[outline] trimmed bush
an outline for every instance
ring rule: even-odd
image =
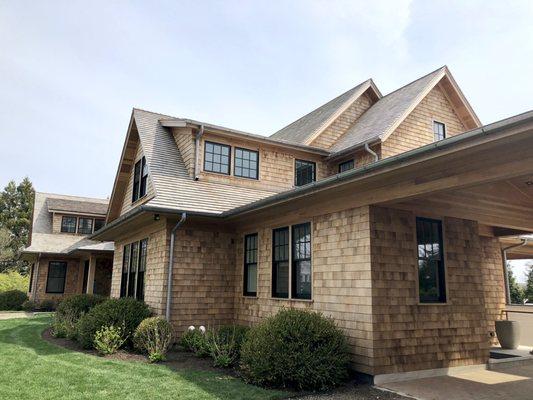
[[[135,331],[133,341],[136,348],[140,351],[148,355],[149,360],[152,362],[157,362],[165,360],[165,356],[171,344],[172,336],[172,328],[171,324],[161,317],[152,317],[146,319],[141,322]]]
[[[263,386],[291,388],[302,390],[323,390],[339,384],[347,378],[349,361],[347,342],[342,332],[337,328],[332,319],[315,312],[290,309],[284,309],[251,329],[247,334],[241,350],[241,368],[243,376],[248,382]]]
[[[249,329],[248,327],[233,325],[223,326],[215,331],[211,331],[206,334],[206,340],[210,356],[213,358],[214,366],[226,368],[235,365],[239,361],[241,348],[243,342]]]
[[[22,305],[22,310],[29,312],[33,311],[37,309],[37,304],[35,301],[31,300],[26,300]]]
[[[24,292],[17,290],[10,290],[5,292],[0,293],[0,310],[21,310],[24,302],[28,300],[28,296]]]
[[[198,357],[206,357],[210,355],[210,351],[209,346],[207,339],[208,332],[202,332],[198,329],[194,329],[192,330],[188,330],[182,335],[180,343],[187,350],[194,353]]]
[[[44,299],[46,300],[41,301],[39,305],[39,310],[42,311],[46,311],[50,312],[55,310],[56,304],[57,303],[53,300],[49,299]]]
[[[116,353],[123,345],[127,339],[124,335],[124,331],[123,327],[109,326],[104,326],[96,332],[93,339],[95,348],[100,354],[104,355],[108,355]]]
[[[119,299],[109,299],[97,305],[79,319],[77,326],[77,337],[82,346],[86,348],[90,348],[94,346],[93,338],[96,332],[105,326],[124,326],[124,336],[128,338],[126,344],[131,346],[131,339],[136,328],[143,320],[151,316],[150,310],[144,302],[131,298],[121,298]]]
[[[106,300],[105,297],[89,294],[80,294],[68,297],[64,299],[58,304],[52,325],[52,331],[55,337],[66,337],[70,339],[75,339],[77,335],[77,323],[82,315],[86,314],[90,309]]]

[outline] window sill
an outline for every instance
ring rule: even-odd
[[[437,302],[433,303],[425,302],[418,302],[417,305],[420,306],[448,306],[452,304],[449,302]]]
[[[312,299],[307,299],[289,298],[271,297],[269,298],[272,300],[282,301],[295,302],[299,302],[312,303],[315,301]]]
[[[249,299],[256,299],[258,298],[257,295],[242,295],[242,298]]]

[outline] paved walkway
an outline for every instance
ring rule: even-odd
[[[33,316],[33,313],[21,312],[4,312],[0,311],[0,320],[4,320],[18,318],[27,318]]]

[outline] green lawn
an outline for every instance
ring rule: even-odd
[[[109,360],[68,350],[51,344],[41,339],[41,332],[50,324],[50,318],[46,316],[38,316],[33,318],[4,320],[0,320],[0,399],[46,400],[73,399],[118,399],[122,400],[165,399],[222,399],[282,399],[286,394],[276,391],[270,391],[246,384],[240,380],[223,374],[203,371],[183,371],[177,372],[162,365],[154,365],[137,362],[129,362]]]

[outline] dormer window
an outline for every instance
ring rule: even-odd
[[[259,153],[256,151],[235,147],[235,157],[234,176],[254,179],[258,179],[258,157]]]
[[[302,186],[310,183],[316,181],[316,164],[313,162],[301,160],[295,160],[295,186]]]
[[[437,121],[433,121],[433,123],[434,141],[437,141],[445,139],[446,135],[446,129],[445,124]]]
[[[204,170],[206,171],[218,173],[228,175],[230,174],[230,169],[231,147],[227,145],[211,142],[206,141],[204,149]]]
[[[339,164],[338,168],[338,172],[341,173],[354,168],[355,163],[353,159],[352,160],[348,160]]]
[[[77,222],[77,218],[76,217],[68,216],[64,216],[62,217],[61,228],[61,232],[64,233],[76,233]]]
[[[95,221],[91,218],[84,218],[80,217],[79,220],[78,229],[78,233],[81,234],[92,234],[93,232],[93,221]]]
[[[132,195],[132,202],[134,202],[146,195],[147,184],[148,170],[145,157],[143,157],[135,163],[134,172],[133,186]]]

